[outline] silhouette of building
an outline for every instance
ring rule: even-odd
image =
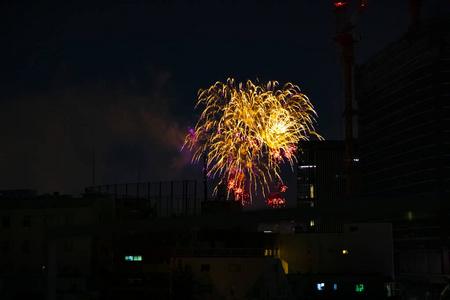
[[[359,113],[360,186],[362,194],[366,196],[434,196],[448,194],[450,182],[450,105],[450,23],[448,18],[436,17],[418,26],[414,26],[405,36],[376,55],[358,68],[356,79],[356,95]]]
[[[300,147],[303,150],[299,153],[297,174],[298,176],[298,182],[297,186],[298,192],[298,203],[310,205],[339,202],[345,195],[345,167],[344,163],[345,157],[345,146],[344,141],[309,141],[307,142],[301,142]]]
[[[299,143],[302,150],[298,155],[297,184],[297,208],[319,206],[324,207],[337,205],[343,202],[346,197],[347,175],[345,161],[345,141],[309,141]],[[320,219],[316,218],[313,222],[315,223],[315,230],[323,232],[335,232],[342,231],[344,223],[342,219]],[[353,190],[357,196],[358,190],[358,167],[359,159],[354,152],[352,177]]]
[[[396,219],[390,219],[393,223],[396,279],[403,285],[403,297],[433,297],[437,299],[440,292],[446,293],[447,277],[450,273],[449,248],[449,223],[450,154],[450,17],[437,15],[420,24],[416,5],[414,23],[403,37],[380,52],[366,63],[358,67],[356,74],[356,94],[359,122],[360,192],[364,197],[375,200],[381,198],[393,198],[393,204],[386,206],[386,211],[391,210],[394,205],[408,207],[412,202],[416,202],[415,208],[407,211]],[[421,1],[411,1],[417,4]]]
[[[109,211],[101,207],[94,205],[93,201],[56,193],[37,196],[35,191],[27,190],[11,190],[7,191],[0,191],[0,232],[1,248],[0,262],[1,298],[8,299],[39,299],[45,289],[45,278],[50,269],[54,274],[53,288],[63,293],[82,293],[87,291],[88,283],[86,279],[92,276],[92,251],[93,239],[89,233],[61,237],[52,241],[52,258],[59,263],[52,266],[48,255],[49,243],[49,232],[56,231],[65,231],[73,228],[93,225],[99,221],[98,216],[104,214],[103,223],[112,217],[104,215]]]

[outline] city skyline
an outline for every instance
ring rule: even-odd
[[[1,189],[31,188],[41,192],[82,193],[84,187],[92,185],[92,166],[95,152],[95,184],[106,184],[145,181],[202,179],[201,166],[190,166],[191,154],[180,150],[189,125],[193,125],[198,90],[233,76],[238,81],[258,78],[263,81],[274,80],[296,84],[311,100],[319,116],[316,130],[328,140],[342,139],[341,76],[338,47],[333,40],[333,1],[318,3],[309,0],[299,4],[292,1],[255,2],[247,6],[217,2],[209,5],[184,4],[138,5],[111,5],[106,7],[82,6],[72,3],[53,5],[42,3],[30,5],[2,4],[1,37],[9,47],[2,49],[3,78],[0,85],[2,111],[0,137],[3,141],[0,165]],[[373,2],[360,19],[356,31],[362,38],[356,46],[356,63],[362,63],[390,43],[398,39],[407,31],[409,18],[407,1],[394,4],[387,1]],[[289,185],[295,186],[295,174],[285,174]]]

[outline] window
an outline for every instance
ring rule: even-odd
[[[314,186],[312,183],[310,186],[310,198],[314,198]]]
[[[31,250],[31,245],[30,241],[23,241],[22,246],[22,252],[29,253]]]
[[[72,252],[73,250],[73,240],[69,239],[68,240],[64,240],[64,252]]]
[[[31,216],[24,216],[23,219],[23,226],[26,227],[31,227]]]
[[[9,253],[10,251],[9,245],[9,241],[1,241],[1,253]]]
[[[229,267],[228,265],[229,272],[241,272],[241,264],[229,264]]]
[[[391,285],[389,283],[387,286],[386,284],[387,297],[391,297],[392,295]]]
[[[311,219],[310,222],[310,227],[316,226],[315,225],[314,219]]]
[[[67,214],[65,217],[65,224],[66,226],[70,226],[73,225],[73,214]]]
[[[44,225],[45,227],[49,227],[53,226],[53,220],[52,216],[48,215],[47,214],[44,218]]]
[[[199,269],[202,271],[206,271],[204,272],[209,271],[210,271],[210,264],[201,264],[201,268]]]
[[[334,284],[333,287],[334,290],[337,290],[337,284]]]
[[[356,226],[350,226],[349,229],[350,232],[354,232],[358,231],[358,227]]]
[[[408,220],[411,220],[409,221],[413,220],[414,217],[412,211],[408,211],[407,215],[408,213]]]
[[[142,256],[125,256],[125,261],[142,261]]]
[[[2,227],[5,228],[10,228],[11,224],[11,220],[10,216],[3,216],[2,219]]]

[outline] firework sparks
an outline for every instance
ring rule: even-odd
[[[288,82],[282,89],[277,89],[279,83],[273,80],[264,85],[258,85],[248,80],[246,84],[241,83],[236,84],[234,79],[228,79],[226,84],[218,82],[208,89],[199,91],[198,102],[196,106],[206,105],[194,129],[190,129],[183,146],[192,150],[196,144],[198,147],[193,156],[192,161],[198,163],[201,157],[207,153],[207,176],[221,178],[213,193],[217,194],[218,185],[225,184],[228,190],[228,194],[233,193],[236,201],[240,201],[244,204],[252,199],[252,191],[256,193],[260,186],[264,197],[269,188],[269,184],[274,178],[282,182],[279,164],[283,162],[289,162],[292,168],[296,158],[294,154],[299,140],[307,140],[309,135],[315,135],[321,138],[314,130],[315,112],[312,105],[307,97],[301,93],[299,87]]]
[[[283,208],[285,205],[285,199],[282,194],[285,193],[288,187],[282,184],[282,182],[278,182],[278,184],[274,192],[270,193],[268,198],[266,202],[268,206],[270,206],[275,209]]]

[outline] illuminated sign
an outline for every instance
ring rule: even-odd
[[[357,284],[356,286],[356,290],[354,291],[359,292],[363,292],[364,290],[364,284]]]

